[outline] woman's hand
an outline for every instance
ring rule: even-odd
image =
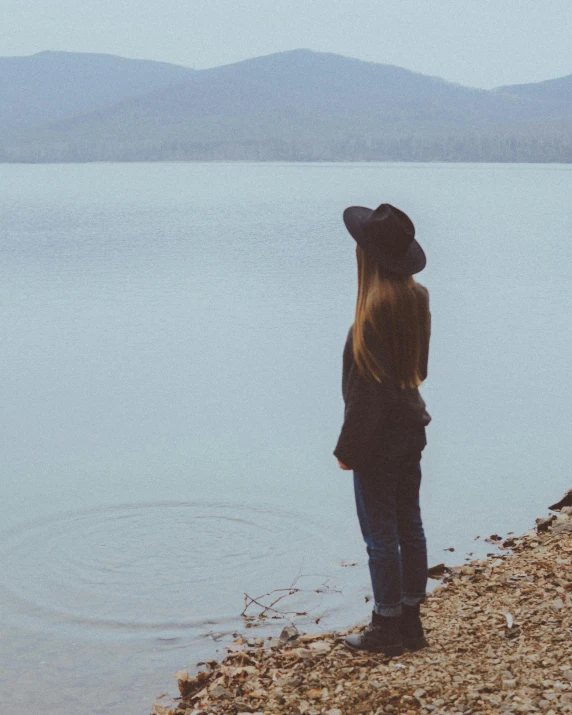
[[[351,467],[346,466],[345,464],[338,459],[338,464],[341,470],[351,470]]]

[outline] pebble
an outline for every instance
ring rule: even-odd
[[[564,608],[564,603],[562,599],[558,598],[553,601],[551,605],[553,610],[558,611]]]
[[[502,681],[502,689],[505,690],[511,690],[515,688],[516,688],[516,680],[512,679],[507,679]]]
[[[294,627],[290,626],[285,626],[282,630],[280,634],[280,640],[285,641],[296,639],[299,635],[299,631]]]
[[[210,690],[210,694],[213,698],[217,699],[222,698],[232,698],[233,694],[229,690],[223,686],[219,684]]]

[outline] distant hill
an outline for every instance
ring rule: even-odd
[[[206,70],[176,69],[186,73],[180,83],[146,88],[150,91],[109,103],[108,74],[100,105],[91,110],[69,112],[66,118],[22,130],[5,132],[0,142],[0,161],[184,160],[376,160],[445,161],[572,161],[572,102],[564,90],[568,78],[557,80],[545,97],[535,95],[537,84],[500,88],[490,91],[469,88],[392,66],[372,63],[330,54],[298,49]],[[173,65],[164,65],[165,72],[174,72]],[[65,93],[54,77],[51,83]]]
[[[186,80],[194,71],[189,68],[155,61],[127,59],[110,55],[98,54],[46,51],[30,56],[0,58],[0,131],[37,125],[92,111],[156,89]]]
[[[564,77],[545,81],[527,84],[505,86],[497,88],[495,91],[501,93],[548,103],[565,105],[570,110],[572,107],[572,74]]]

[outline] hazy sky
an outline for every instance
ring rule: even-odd
[[[473,86],[488,88],[499,85],[534,81],[572,74],[572,0],[99,0],[90,3],[79,0],[0,0],[0,55],[27,55],[45,49],[110,53],[130,57],[155,59],[205,68],[278,51],[303,47],[396,65]]]

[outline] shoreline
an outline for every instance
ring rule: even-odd
[[[212,660],[192,678],[185,670],[176,674],[181,698],[166,702],[160,697],[152,707],[156,715],[238,715],[244,713],[263,715],[353,715],[359,713],[406,715],[487,715],[495,713],[572,713],[572,489],[560,501],[548,508],[560,514],[537,519],[534,527],[521,535],[502,540],[498,547],[506,550],[451,567],[442,565],[443,577],[420,608],[429,647],[392,658],[364,651],[354,652],[343,645],[344,635],[361,630],[359,626],[324,634],[299,633],[295,628],[285,627],[279,637],[251,646],[242,635],[226,648],[228,654],[219,661]]]

